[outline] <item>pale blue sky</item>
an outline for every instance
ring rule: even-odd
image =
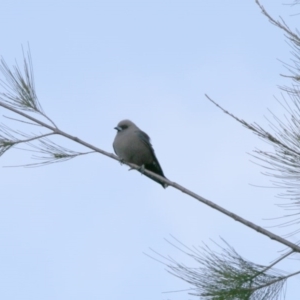
[[[275,198],[276,190],[256,188],[250,185],[270,186],[269,179],[259,173],[263,170],[251,162],[248,154],[256,147],[268,149],[264,143],[220,111],[204,97],[206,93],[238,117],[267,126],[268,108],[282,116],[282,109],[273,96],[281,97],[276,85],[287,83],[279,74],[286,72],[278,59],[289,62],[290,50],[281,32],[269,23],[261,13],[254,0],[240,1],[147,1],[26,1],[4,0],[1,4],[0,28],[2,32],[0,53],[9,65],[22,60],[21,45],[30,45],[34,69],[37,94],[45,111],[61,129],[107,151],[113,152],[112,145],[115,134],[114,128],[121,119],[129,118],[149,134],[161,165],[168,178],[264,227],[277,224],[264,219],[280,216],[286,213],[274,205],[283,201]],[[184,292],[168,294],[162,292],[186,289],[188,285],[167,273],[163,266],[143,254],[151,254],[150,247],[163,255],[169,255],[179,261],[185,261],[185,256],[164,241],[171,234],[188,246],[197,246],[223,237],[244,257],[260,264],[267,264],[276,258],[284,247],[250,230],[215,211],[171,188],[166,189],[135,172],[104,156],[93,154],[64,163],[38,168],[1,168],[2,189],[0,204],[0,298],[7,300],[23,299],[38,300],[121,299],[142,300],[193,299]],[[280,15],[293,25],[299,17],[289,17],[298,10],[282,5],[281,1],[262,1],[265,8],[276,18]],[[31,162],[30,153],[14,150],[1,157],[0,166],[24,164]],[[287,300],[299,299],[299,278],[288,280]],[[61,138],[55,140],[62,145],[74,149],[83,148]],[[291,261],[277,266],[288,272],[296,271]],[[0,108],[1,122],[9,122],[1,116],[10,114]],[[271,230],[280,235],[287,232],[276,227]]]

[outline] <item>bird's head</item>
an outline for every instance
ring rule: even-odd
[[[135,126],[135,124],[129,120],[123,120],[121,121],[120,121],[116,127],[113,129],[115,129],[119,132],[120,132],[132,126]]]

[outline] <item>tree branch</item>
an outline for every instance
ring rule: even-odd
[[[166,184],[175,188],[199,201],[222,213],[252,229],[292,249],[296,252],[300,252],[300,247],[261,227],[245,219],[234,213],[229,211],[213,202],[202,197],[180,185],[145,169],[143,172],[150,176],[155,178]],[[121,160],[115,155],[111,153],[107,152],[84,141],[63,131],[56,127],[47,124],[41,121],[2,102],[0,102],[0,106],[12,111],[28,119],[53,131],[53,134],[58,134],[63,136],[97,152],[118,161],[127,165],[136,170],[140,170],[140,166],[125,162]]]

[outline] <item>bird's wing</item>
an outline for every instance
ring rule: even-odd
[[[136,133],[139,138],[147,147],[147,149],[148,147],[155,158],[154,150],[151,143],[150,138],[146,133],[140,130],[136,130]]]
[[[137,133],[140,139],[150,150],[153,157],[153,162],[150,166],[150,164],[145,165],[146,169],[147,169],[164,177],[165,177],[161,167],[155,154],[154,150],[150,141],[150,137],[144,132],[140,130],[136,132]]]

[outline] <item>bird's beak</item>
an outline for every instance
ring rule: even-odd
[[[122,128],[118,126],[113,129],[115,129],[119,132],[120,130],[121,132]]]

